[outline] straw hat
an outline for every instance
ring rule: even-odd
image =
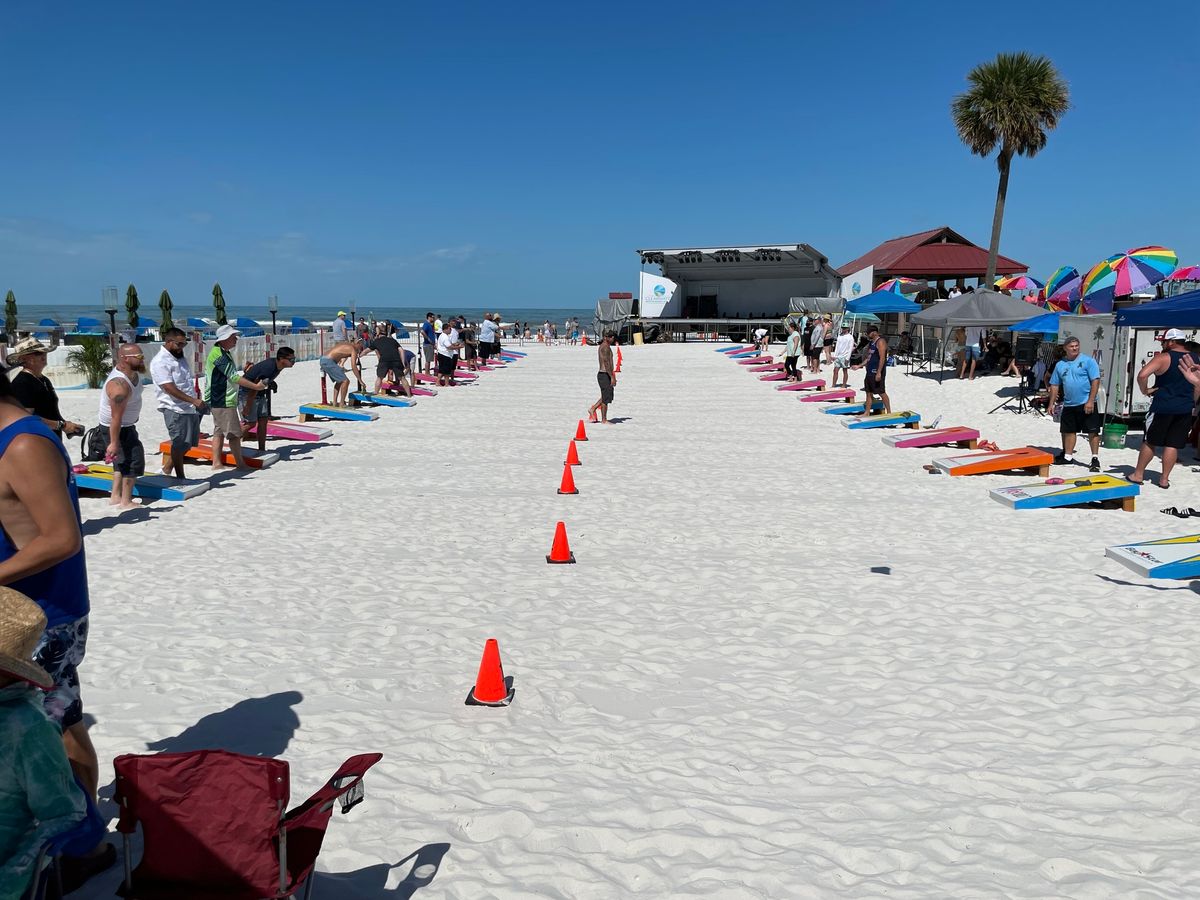
[[[36,338],[32,337],[27,337],[19,342],[9,352],[7,357],[9,361],[16,361],[23,356],[32,353],[48,353],[50,349]]]
[[[46,690],[53,688],[54,682],[49,673],[31,661],[36,647],[46,627],[46,618],[39,606],[22,593],[7,587],[0,587],[0,675],[8,675]]]

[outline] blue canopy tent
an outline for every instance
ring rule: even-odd
[[[394,319],[388,319],[387,321],[396,328],[396,333],[395,337],[398,339],[406,339],[410,337],[410,332],[405,327],[401,321]]]
[[[80,317],[77,321],[75,333],[79,334],[100,335],[108,334],[108,329],[106,325],[99,320],[88,317]]]
[[[187,327],[202,331],[207,331],[212,329],[213,325],[203,318],[195,317],[189,317],[186,321]]]
[[[1052,334],[1056,336],[1059,330],[1061,312],[1050,312],[1038,315],[1009,326],[1009,330],[1014,332]]]
[[[31,331],[36,334],[51,334],[55,330],[62,327],[59,323],[51,318],[43,318],[38,322],[36,327]]]
[[[313,326],[310,321],[301,317],[292,316],[290,330],[292,333],[301,332],[305,332],[313,330]]]
[[[264,330],[255,319],[244,317],[237,317],[234,321],[234,327],[244,336],[248,337],[261,336],[265,334]]]
[[[1171,328],[1194,328],[1200,325],[1200,288],[1165,299],[1117,310],[1115,321],[1117,327]]]
[[[877,315],[884,313],[905,313],[914,314],[922,311],[922,307],[918,304],[890,291],[876,291],[865,296],[847,302],[845,308],[846,312],[855,314],[868,313]]]

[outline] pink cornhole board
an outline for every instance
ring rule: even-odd
[[[848,402],[854,399],[856,391],[848,389],[838,389],[834,390],[820,392],[806,395],[799,398],[801,402],[828,402],[843,401]]]
[[[770,382],[779,381],[785,381],[788,376],[787,376],[786,372],[779,372],[760,376],[758,380]]]
[[[779,386],[775,389],[782,391],[817,391],[822,390],[825,386],[825,381],[821,379],[812,379]]]
[[[955,444],[961,447],[968,447],[979,439],[979,430],[960,426],[951,427],[923,430],[905,435],[900,434],[888,435],[883,438],[883,443],[898,448],[914,448],[950,444]]]
[[[772,357],[768,355],[758,355],[760,356],[737,360],[737,364],[743,366],[759,366],[771,363]]]
[[[778,363],[774,364],[771,364],[753,367],[750,368],[750,371],[756,373],[763,373],[785,371],[785,365],[782,363]]]
[[[752,345],[750,346],[738,347],[730,348],[721,352],[727,355],[734,355],[752,351],[756,349],[756,347]]]

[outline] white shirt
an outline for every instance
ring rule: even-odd
[[[956,287],[951,289],[948,293],[948,298],[954,298],[960,296],[962,292]]]
[[[112,410],[107,389],[108,383],[118,379],[125,380],[130,389],[130,395],[127,401],[120,423],[122,427],[134,425],[139,421],[142,404],[142,390],[145,382],[140,377],[136,384],[119,370],[114,369],[107,378],[101,391],[98,417],[100,425],[107,427],[112,424]]]
[[[755,330],[754,335],[757,340],[762,340],[768,333],[766,329],[761,327]]]
[[[194,406],[173,397],[159,386],[165,384],[172,384],[186,395],[195,397],[193,375],[185,356],[177,358],[164,347],[153,358],[150,368],[151,378],[155,386],[156,398],[156,409],[170,411],[182,414],[198,414],[199,410]]]
[[[480,341],[484,343],[491,343],[495,341],[496,337],[496,324],[491,320],[486,319],[480,324],[479,337]]]
[[[450,334],[443,333],[438,337],[437,344],[437,352],[441,355],[453,358],[458,352],[451,347],[455,342]]]
[[[834,351],[835,358],[843,360],[849,360],[855,346],[855,338],[850,332],[839,334]]]

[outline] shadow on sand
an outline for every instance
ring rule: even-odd
[[[438,873],[442,859],[452,846],[448,843],[432,843],[424,846],[408,856],[392,864],[383,863],[344,873],[320,873],[314,883],[314,894],[342,898],[346,900],[408,900],[419,890],[429,885]],[[389,876],[393,870],[400,869],[410,863],[411,868],[405,878],[393,888],[386,887]]]
[[[203,749],[221,749],[248,755],[268,757],[278,757],[283,754],[300,723],[299,717],[293,708],[304,699],[300,691],[286,691],[263,697],[246,699],[225,710],[207,715],[177,735],[147,743],[147,750],[153,752],[185,752]]]

